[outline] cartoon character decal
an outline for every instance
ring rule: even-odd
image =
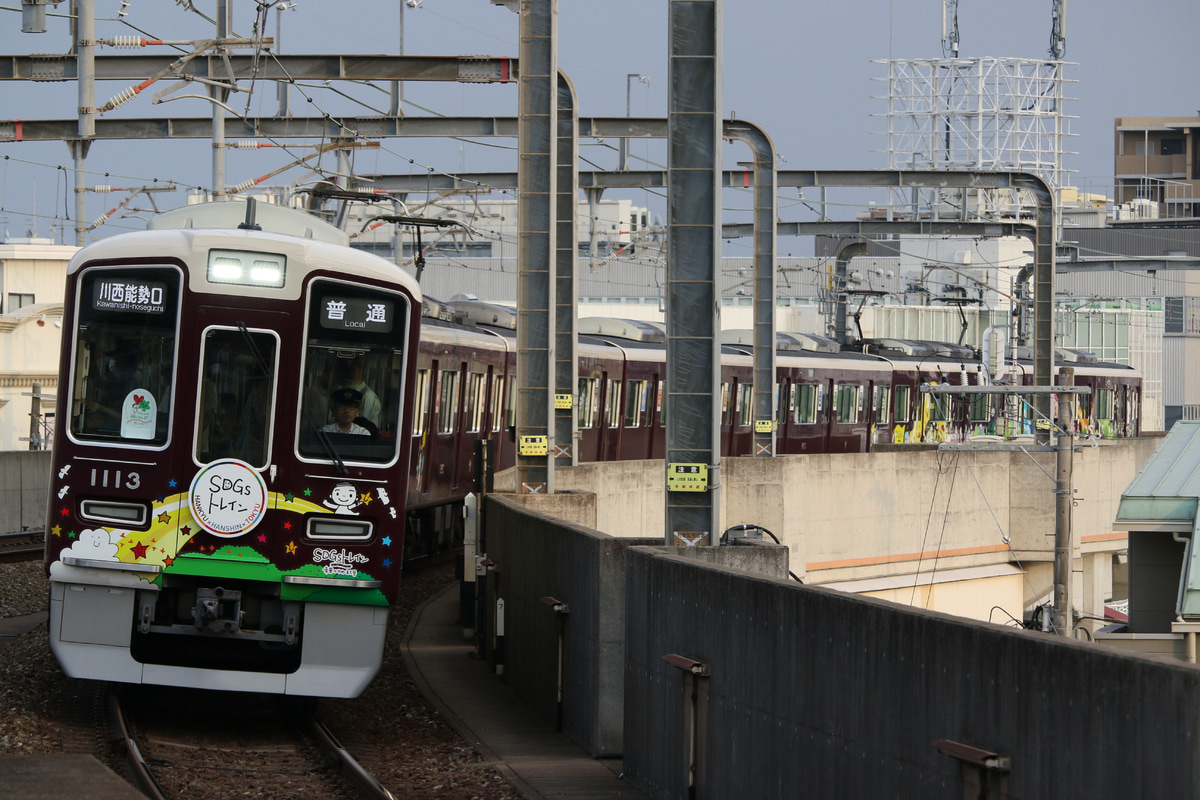
[[[331,492],[329,498],[323,501],[323,505],[333,510],[335,514],[356,514],[354,509],[363,503],[354,485],[348,482],[341,482],[336,485]]]

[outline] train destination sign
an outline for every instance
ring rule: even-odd
[[[395,303],[376,297],[368,300],[359,298],[329,296],[324,298],[320,308],[320,324],[322,328],[334,330],[358,330],[383,333],[392,332],[395,307]]]
[[[92,307],[96,310],[107,311],[122,311],[140,313],[161,314],[166,312],[167,287],[164,282],[114,277],[115,278],[100,278],[93,283]]]

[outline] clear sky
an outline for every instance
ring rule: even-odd
[[[770,0],[724,0],[724,114],[755,122],[770,134],[784,169],[869,169],[886,167],[882,120],[885,67],[878,59],[941,58],[941,0],[865,0],[818,3]],[[1066,163],[1080,185],[1102,192],[1111,182],[1114,117],[1121,116],[1192,116],[1200,109],[1200,4],[1194,0],[1072,0],[1067,4],[1066,55],[1072,133]],[[643,0],[561,1],[559,5],[559,66],[575,84],[581,116],[610,116],[662,116],[666,113],[667,3]],[[301,0],[285,13],[270,12],[266,32],[274,37],[280,21],[282,53],[398,53],[401,4],[394,0]],[[19,237],[32,224],[42,236],[58,233],[62,217],[73,214],[65,144],[0,143],[0,229]],[[419,8],[404,8],[404,51],[409,54],[517,56],[518,17],[488,0],[422,0]],[[960,1],[960,57],[1048,58],[1051,0]],[[210,187],[211,163],[208,142],[96,143],[88,158],[90,176],[88,185],[134,186],[173,180],[185,186]],[[392,172],[516,170],[514,140],[435,141],[389,140],[377,151],[355,157],[356,172]],[[98,37],[142,34],[158,38],[196,40],[213,36],[214,27],[200,14],[161,0],[127,0],[124,21],[117,21],[121,0],[101,0],[96,6]],[[407,114],[515,115],[517,86],[408,83],[405,92]],[[0,84],[5,119],[75,119],[77,100],[74,84]],[[22,34],[17,0],[7,0],[0,14],[0,53],[66,53],[70,46],[65,3],[50,7],[47,34]],[[317,86],[292,92],[293,113],[371,114],[388,109],[387,95],[369,86],[337,85],[349,98]],[[152,104],[152,95],[167,82],[143,93],[110,116],[208,117],[211,105],[199,98]],[[290,155],[279,151],[229,152],[227,171],[230,185],[272,171],[309,152],[298,148]],[[253,96],[236,95],[229,105],[254,115],[276,113],[274,89],[260,85]],[[603,169],[617,166],[616,142],[584,142],[580,154]],[[91,237],[142,227],[148,202],[142,197],[130,204],[136,218],[114,218]],[[631,145],[631,167],[665,164],[662,143],[637,142]],[[247,35],[254,24],[256,2],[233,0],[236,33]],[[88,195],[88,222],[118,204],[125,194]],[[806,218],[793,190],[782,190],[781,219]],[[727,168],[748,157],[745,146],[725,145],[723,159]],[[116,83],[97,83],[97,105],[127,87]],[[183,204],[185,192],[155,195],[160,209]],[[273,179],[280,183],[305,180],[305,170],[295,168]],[[215,0],[195,0],[194,7],[211,18]],[[722,200],[729,208],[746,208],[749,198],[733,196]],[[655,207],[657,198],[638,192],[634,201]],[[104,47],[100,54],[128,53]]]

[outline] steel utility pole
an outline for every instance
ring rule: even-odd
[[[1027,454],[1037,451],[1056,451],[1055,496],[1056,500],[1053,601],[1050,619],[1056,633],[1063,636],[1072,636],[1073,617],[1070,602],[1070,589],[1072,573],[1072,523],[1073,493],[1072,478],[1075,412],[1075,395],[1091,394],[1091,387],[1074,385],[1074,370],[1064,366],[1060,371],[1058,385],[975,385],[923,384],[919,391],[934,395],[963,395],[986,394],[1031,396],[1045,400],[1036,404],[1036,408],[1050,405],[1051,396],[1058,397],[1058,414],[1055,423],[1059,433],[1054,444],[1033,446],[995,443],[941,443],[938,451],[993,451],[1018,450]]]
[[[86,216],[86,181],[85,168],[88,151],[95,134],[96,109],[95,104],[95,20],[93,3],[89,1],[75,3],[77,17],[74,21],[74,50],[77,58],[78,78],[78,137],[68,143],[74,161],[75,223],[75,245],[81,248],[86,244],[87,221]]]
[[[1072,570],[1072,523],[1073,489],[1072,482],[1075,409],[1074,394],[1059,394],[1057,427],[1059,431],[1057,438],[1055,548],[1054,571],[1054,607],[1052,619],[1055,630],[1060,636],[1071,636],[1073,622],[1070,603]],[[1074,369],[1063,366],[1059,372],[1059,386],[1074,386]]]

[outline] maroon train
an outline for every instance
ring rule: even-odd
[[[973,348],[942,343],[893,340],[865,340],[854,350],[842,350],[835,341],[820,336],[778,333],[776,426],[778,454],[869,452],[875,444],[957,442],[973,437],[1032,435],[1039,424],[1028,402],[998,395],[936,396],[920,392],[921,384],[979,385],[984,382],[984,364]],[[461,522],[460,500],[476,486],[475,443],[486,438],[497,470],[514,464],[513,426],[516,346],[514,309],[471,301],[444,306],[426,301],[418,354],[408,506],[407,556],[416,557],[454,545]],[[578,382],[574,401],[578,416],[578,461],[662,459],[666,442],[662,402],[665,373],[665,335],[658,325],[628,320],[585,318],[578,325]],[[1140,433],[1141,376],[1131,367],[1097,362],[1090,354],[1059,350],[1058,362],[1075,370],[1075,384],[1093,388],[1080,399],[1078,421],[1082,434],[1115,439]],[[722,355],[721,452],[727,455],[751,455],[753,438],[752,353],[748,332],[728,332]],[[1032,384],[1032,362],[1019,356],[997,370],[997,378],[1019,384]]]

